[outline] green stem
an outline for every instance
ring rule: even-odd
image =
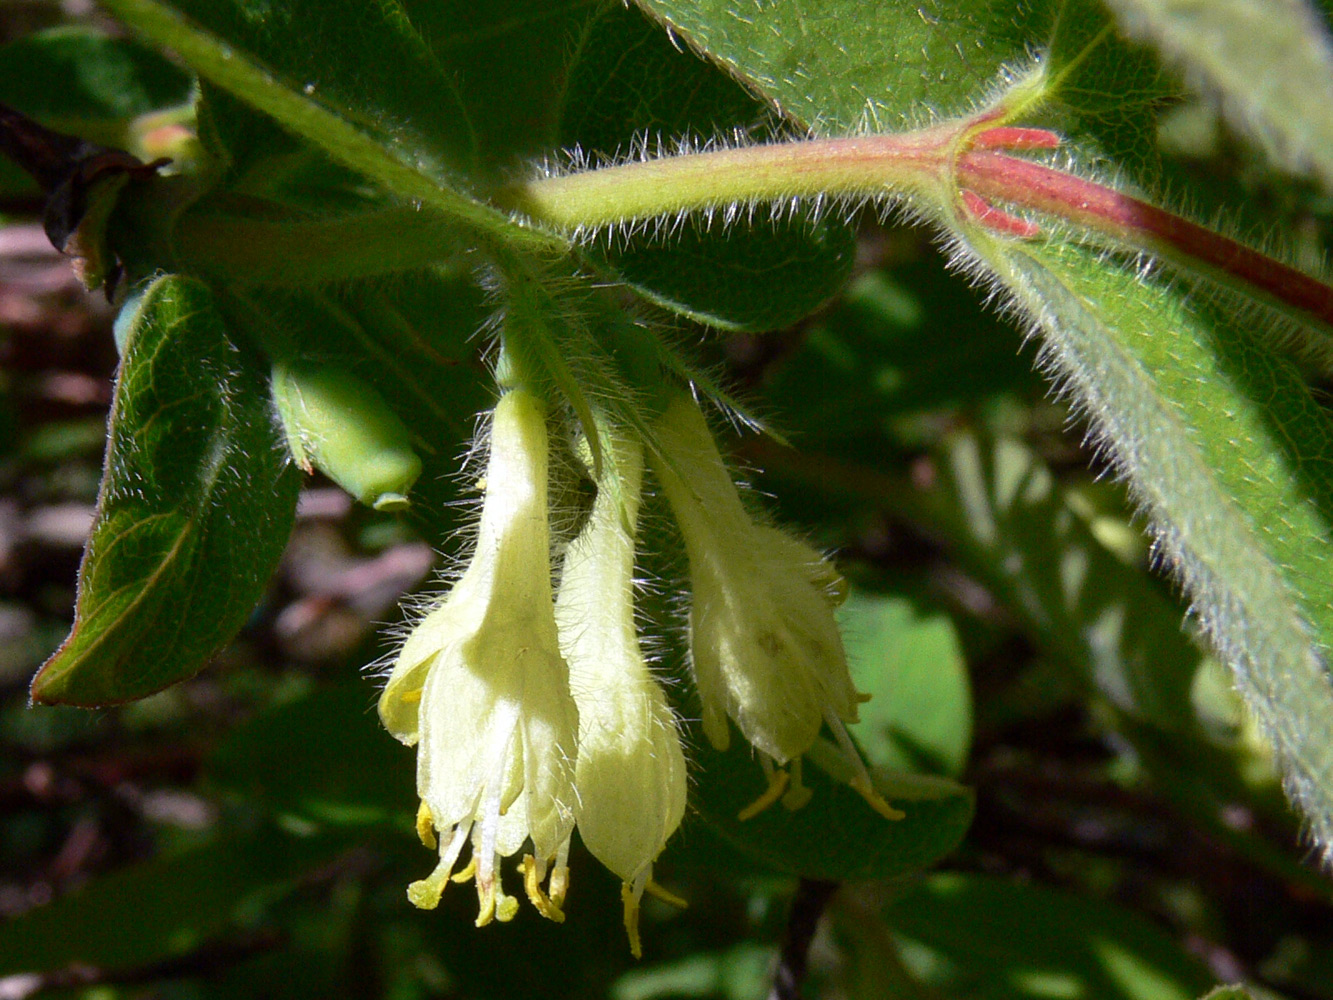
[[[507,192],[514,206],[538,222],[577,232],[718,207],[818,197],[877,197],[934,190],[947,181],[950,162],[963,130],[954,125],[900,134],[791,142],[683,154],[531,181]]]
[[[1300,322],[1313,323],[1327,333],[1333,330],[1333,287],[1231,238],[1101,184],[1015,156],[1005,150],[1054,146],[1060,139],[1051,132],[1005,126],[1005,112],[993,110],[974,118],[901,134],[801,141],[683,154],[531,181],[506,193],[511,205],[535,221],[576,235],[695,211],[737,213],[756,204],[828,198],[869,199],[901,198],[951,227],[977,225],[1012,236],[1037,235],[1038,226],[990,206],[987,198],[1056,218],[1115,248],[1154,253],[1191,272],[1232,288],[1238,285]]]
[[[174,236],[176,255],[186,270],[219,275],[239,284],[293,287],[366,277],[445,263],[471,246],[456,224],[434,212],[393,208],[324,220],[292,222],[265,221],[207,212],[190,212],[180,218]]]

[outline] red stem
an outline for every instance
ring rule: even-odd
[[[972,149],[959,155],[955,172],[960,187],[1017,206],[1065,218],[1073,223],[1165,255],[1182,264],[1198,266],[1233,277],[1279,301],[1303,311],[1327,326],[1333,327],[1333,288],[1298,270],[1227,237],[1150,204],[1101,185],[1046,166],[989,149]]]

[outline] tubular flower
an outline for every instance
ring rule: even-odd
[[[474,556],[450,593],[416,627],[402,649],[378,705],[383,723],[403,743],[418,746],[418,832],[425,845],[439,848],[440,862],[428,877],[409,886],[408,897],[417,907],[434,909],[449,878],[475,877],[480,906],[478,925],[512,918],[519,904],[503,893],[498,864],[530,841],[533,853],[522,861],[526,892],[540,912],[558,921],[567,878],[566,859],[575,817],[574,774],[578,713],[569,685],[569,669],[559,647],[551,587],[547,498],[548,442],[543,404],[531,393],[517,388],[502,396],[494,412],[484,498]],[[461,850],[471,840],[472,862],[459,876],[453,875]]]
[[[833,612],[838,575],[812,548],[770,527],[755,524],[745,510],[700,409],[691,397],[679,392],[654,426],[659,450],[652,463],[684,539],[690,566],[691,597],[689,645],[694,676],[701,700],[704,733],[717,749],[728,747],[730,717],[748,741],[763,754],[770,781],[769,791],[742,818],[781,796],[789,776],[784,772],[772,775],[772,764],[798,763],[827,722],[854,770],[853,787],[887,818],[901,818],[873,790],[863,764],[844,726],[857,720],[860,697],[853,684]],[[797,788],[784,801],[793,808],[805,800]]]
[[[625,923],[634,956],[639,957],[638,914],[640,898],[651,880],[652,864],[682,819],[686,801],[686,769],[675,717],[642,655],[635,628],[633,604],[634,530],[638,513],[643,462],[641,443],[606,434],[618,478],[619,496],[611,489],[599,490],[588,524],[567,550],[555,609],[563,648],[569,664],[572,692],[579,711],[579,747],[576,765],[576,784],[581,804],[579,832],[590,852],[624,881]]]

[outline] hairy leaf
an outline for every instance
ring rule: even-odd
[[[729,330],[772,330],[791,325],[834,295],[850,275],[855,247],[853,228],[835,212],[817,218],[804,210],[777,221],[762,211],[755,217],[692,219],[665,230],[649,230],[624,239],[623,234],[605,234],[595,250],[630,285],[657,305],[704,323]],[[676,50],[662,32],[633,10],[610,9],[584,28],[565,88],[559,144],[589,160],[621,160],[669,141],[737,141],[737,135],[766,139],[777,126],[768,110],[734,81],[698,57]]]
[[[1004,65],[1027,60],[1028,47],[1051,29],[1054,5],[1046,0],[999,5],[978,0],[930,0],[924,3],[902,3],[897,0],[787,0],[777,3],[754,0],[638,0],[639,5],[669,28],[674,35],[745,82],[787,118],[821,133],[894,130],[920,121],[924,109],[946,115],[961,113],[994,85]]]
[[[1333,426],[1290,364],[1263,350],[1250,335],[1180,288],[1162,285],[1109,258],[1078,246],[1050,242],[1004,241],[978,236],[973,247],[1041,326],[1046,336],[1047,360],[1096,427],[1152,521],[1161,551],[1189,594],[1200,623],[1231,668],[1247,703],[1278,750],[1292,797],[1303,807],[1318,843],[1327,851],[1333,843],[1333,693],[1328,671],[1333,635]]]
[[[94,528],[81,565],[73,631],[33,681],[32,697],[39,702],[97,706],[141,697],[195,674],[234,636],[259,600],[283,550],[294,516],[298,477],[288,462],[270,413],[265,369],[231,342],[205,286],[189,279],[165,276],[145,293],[122,366],[113,406],[106,465]]]

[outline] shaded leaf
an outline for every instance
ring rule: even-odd
[[[1290,167],[1313,170],[1326,187],[1333,186],[1333,41],[1323,18],[1306,0],[1210,0],[1206,4],[1187,0],[1107,0],[1127,30],[1156,45],[1192,78],[1219,96],[1229,116],[1260,143],[1273,158]]]
[[[231,732],[209,758],[208,774],[215,784],[279,815],[290,814],[321,822],[354,825],[389,822],[404,827],[415,813],[414,754],[385,734],[374,712],[374,690],[360,681],[321,690],[296,701],[271,708]]]
[[[914,779],[911,775],[876,773],[876,785],[892,805],[907,814],[902,820],[890,821],[871,809],[859,794],[807,761],[803,769],[803,782],[814,792],[805,807],[790,811],[779,803],[742,822],[736,815],[765,791],[764,775],[747,744],[736,738],[726,753],[715,751],[697,733],[693,757],[702,774],[690,801],[715,833],[743,853],[778,871],[813,879],[851,881],[902,876],[919,871],[939,861],[960,843],[972,821],[973,797],[970,790],[947,780]],[[824,765],[836,769],[836,760],[823,760]]]
[[[700,322],[728,330],[774,330],[793,324],[835,294],[850,275],[856,245],[852,228],[836,211],[819,217],[801,210],[777,222],[763,210],[754,217],[691,219],[666,232],[651,230],[626,239],[612,234],[592,252],[605,259],[621,278],[655,304]],[[765,106],[715,67],[694,56],[677,50],[663,33],[633,10],[612,9],[590,22],[581,37],[565,90],[560,145],[592,160],[626,158],[634,149],[686,140],[735,140],[734,133],[765,139],[777,126]]]
[[[466,192],[474,152],[466,117],[453,92],[452,85],[397,3],[367,6],[343,0],[334,8],[312,2],[275,6],[260,2],[189,0],[109,0],[108,7],[134,29],[174,52],[201,75],[266,114],[342,164],[380,184],[393,195],[439,212],[464,226],[521,244],[552,247],[552,240],[520,228]]]
[[[560,113],[564,106],[569,62],[576,57],[585,23],[613,5],[603,0],[490,0],[485,4],[468,0],[402,0],[410,18],[449,75],[456,80],[459,96],[474,126],[483,169],[500,178],[526,168],[525,160],[549,154],[559,141],[557,134]]]
[[[1091,418],[1151,518],[1162,550],[1188,592],[1201,624],[1230,668],[1248,705],[1277,749],[1291,795],[1305,812],[1317,841],[1327,850],[1333,841],[1333,690],[1328,674],[1333,641],[1333,425],[1290,363],[1263,350],[1251,335],[1206,305],[1187,298],[1180,287],[1161,285],[1088,249],[1052,243],[979,239],[974,247],[1044,328],[1050,362]]]
[[[907,598],[854,592],[837,614],[858,688],[873,697],[860,708],[860,722],[853,729],[872,763],[901,770],[917,770],[958,777],[963,770],[970,744],[972,715],[970,683],[958,635],[951,619],[943,614],[925,614]]]
[[[126,146],[125,127],[133,117],[187,102],[190,97],[190,77],[156,53],[132,41],[112,38],[101,32],[85,27],[64,27],[27,36],[0,47],[0,99],[54,130],[70,133],[110,146]]]
[[[269,410],[266,370],[230,340],[206,287],[189,279],[165,276],[145,293],[122,365],[113,406],[106,465],[94,528],[81,566],[73,632],[34,680],[32,694],[39,702],[96,705],[141,697],[195,674],[234,636],[259,600],[283,550],[294,516],[298,477],[289,464]]]
[[[1096,998],[1100,1000],[1192,1000],[1213,983],[1207,970],[1163,932],[1137,914],[1091,898],[987,876],[945,873],[929,876],[920,889],[901,898],[884,915],[896,934],[909,940],[903,955],[909,967],[934,988],[980,1000],[1044,1000],[1054,996]]]
[[[292,888],[293,881],[347,849],[347,841],[319,837],[297,838],[267,826],[248,836],[225,839],[135,865],[96,879],[81,889],[0,925],[0,975],[57,970],[76,963],[99,970],[132,967],[191,952],[251,913],[255,903],[272,901]]]
[[[959,434],[944,444],[933,489],[940,513],[951,520],[950,536],[967,548],[966,561],[1018,613],[1044,648],[1056,653],[1079,672],[1083,682],[1122,709],[1167,730],[1187,730],[1194,723],[1189,691],[1201,654],[1181,632],[1181,612],[1138,567],[1124,563],[1097,540],[1087,523],[1071,508],[1048,467],[1018,441]]]

